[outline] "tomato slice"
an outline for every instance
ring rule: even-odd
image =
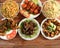
[[[14,30],[9,34],[7,34],[7,39],[13,39],[16,35],[16,30]]]

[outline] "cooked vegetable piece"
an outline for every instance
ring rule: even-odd
[[[27,11],[23,10],[20,10],[20,13],[24,16],[28,18],[30,17],[30,15]]]
[[[28,3],[28,0],[25,0],[25,3]]]
[[[34,11],[31,7],[30,12],[31,13],[35,12]]]
[[[29,1],[30,8],[34,3],[32,1]]]
[[[16,35],[16,30],[13,30],[12,33],[8,34],[7,37],[9,39],[11,39],[15,37]]]
[[[24,8],[24,10],[27,6],[27,4],[22,4],[22,8]]]
[[[34,9],[34,14],[37,14],[38,12],[37,8],[35,11]]]

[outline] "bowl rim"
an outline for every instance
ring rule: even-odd
[[[32,20],[33,22],[33,20],[37,23],[38,27],[39,28],[37,32],[38,32],[36,36],[35,34],[35,36],[31,38],[27,38],[23,37],[21,33],[20,34],[21,30],[19,29],[18,28],[18,33],[21,38],[25,40],[34,40],[35,39],[39,36],[40,32],[40,28],[41,30],[40,25],[36,19],[30,19],[24,18],[26,19],[22,19],[19,24],[18,26],[20,26],[22,22],[24,22],[26,20]]]
[[[60,34],[55,36],[51,38],[52,37],[48,37],[44,34],[42,26],[47,19],[48,21],[48,18],[46,18],[42,21],[41,26],[41,34],[42,34],[44,38],[51,40],[56,39],[59,37],[60,37]]]

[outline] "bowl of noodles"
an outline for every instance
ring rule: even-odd
[[[10,0],[6,0],[5,2],[1,4],[1,6],[0,11],[2,16],[6,18],[12,18],[12,19],[16,17],[19,11],[19,6],[17,2]]]
[[[42,8],[42,12],[44,16],[50,19],[52,19],[56,18],[60,16],[60,3],[58,1],[52,0],[47,0],[49,1],[45,1]]]

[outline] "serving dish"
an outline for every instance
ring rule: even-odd
[[[24,0],[23,0],[20,5],[20,12],[25,14],[22,14],[27,18],[35,18],[39,16],[41,13],[41,9],[39,13],[34,15],[35,14],[29,13],[29,12],[24,10],[23,12],[22,4],[26,1]],[[40,0],[38,0],[38,6],[42,7],[42,4]],[[29,1],[31,0],[27,0]],[[25,12],[27,13],[24,13]],[[28,15],[25,15],[26,14]]]
[[[26,18],[22,20],[21,21],[18,26],[20,29],[18,29],[19,36],[23,39],[26,40],[33,40],[37,38],[39,36],[40,32],[40,26],[38,22],[34,19],[28,19]],[[34,33],[30,35],[30,34],[23,33],[21,27],[22,23],[26,22],[24,21],[29,21],[29,20],[33,22],[34,23],[35,22],[37,26],[36,29],[38,29],[34,31],[34,29],[33,31],[35,32],[32,32]],[[29,26],[32,27],[32,26],[33,25]],[[29,30],[31,29],[30,27]],[[23,24],[23,26],[24,26],[24,25]],[[28,28],[28,27],[27,26],[27,28]],[[26,28],[25,27],[25,29],[26,29]],[[29,31],[28,30],[28,32],[29,32]]]
[[[48,34],[49,36],[47,36],[47,34],[45,34],[45,32],[43,31],[44,30],[43,25],[48,20],[50,20],[46,18],[46,19],[43,20],[41,24],[41,33],[46,39],[53,40],[53,39],[57,39],[58,37],[60,37],[60,33],[58,32],[58,34],[57,35],[52,35],[51,37],[50,34]],[[55,24],[54,24],[54,27],[56,31],[57,26],[55,26]],[[58,23],[60,22],[55,19]],[[53,19],[49,19],[53,21]],[[48,30],[46,29],[47,26],[45,28],[46,30]],[[48,24],[48,23],[47,24]],[[59,28],[58,28],[59,29]],[[50,30],[51,31],[51,30]],[[48,32],[49,32],[49,31]],[[51,32],[52,33],[52,32]],[[57,33],[57,32],[56,32]],[[54,33],[55,34],[55,33]]]
[[[6,21],[6,18],[4,18],[0,20],[0,38],[4,40],[10,40],[13,39],[16,36],[17,33],[17,29],[11,29],[8,26],[5,26],[5,23],[4,23]],[[1,31],[1,28],[2,26],[5,26],[5,27],[2,29],[2,31]],[[2,32],[3,30],[4,29],[4,32]],[[8,24],[8,23],[7,23]],[[4,28],[5,28],[5,29]]]
[[[19,3],[18,3],[15,1],[9,0],[7,0],[2,3],[0,3],[0,13],[2,16],[3,17],[9,19],[13,19],[18,15],[19,11]]]
[[[57,0],[53,1],[55,0],[48,0],[44,2],[42,8],[42,12],[45,17],[49,19],[54,19],[59,17],[60,15],[60,4]]]

